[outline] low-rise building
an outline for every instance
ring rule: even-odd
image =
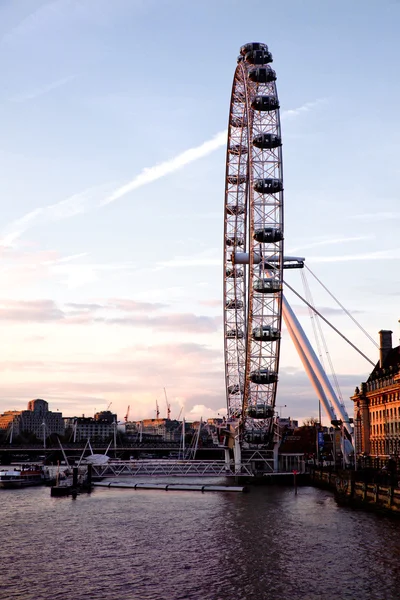
[[[109,440],[114,436],[114,432],[117,425],[117,415],[112,413],[109,411],[104,411],[95,414],[94,417],[85,417],[83,414],[82,417],[69,417],[64,419],[66,428],[70,431],[74,442],[79,442],[89,440],[87,439],[102,441]]]

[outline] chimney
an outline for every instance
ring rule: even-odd
[[[379,330],[380,342],[380,368],[382,368],[385,360],[387,356],[392,348],[392,331],[388,330]]]

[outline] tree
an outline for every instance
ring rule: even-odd
[[[309,417],[303,420],[303,426],[314,426],[320,423],[318,421],[315,417]]]

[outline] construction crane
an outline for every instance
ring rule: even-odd
[[[159,408],[158,401],[156,398],[156,418],[159,419],[160,413]]]
[[[167,417],[168,421],[170,419],[171,411],[171,406],[169,402],[168,401],[167,396],[166,389],[164,386],[164,391],[166,404],[167,408]]]
[[[109,410],[111,405],[112,405],[112,400],[108,405],[106,409],[108,411]]]
[[[177,420],[179,421],[180,418],[183,410],[183,407],[181,407]]]
[[[130,410],[130,405],[129,406],[128,404],[127,411],[124,418],[125,422],[129,422],[128,421]]]

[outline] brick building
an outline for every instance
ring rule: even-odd
[[[392,348],[392,332],[387,330],[379,331],[380,341],[379,360],[366,381],[356,388],[355,393],[351,398],[354,403],[354,419],[356,454],[365,453],[375,456],[384,457],[400,454],[400,346]]]

